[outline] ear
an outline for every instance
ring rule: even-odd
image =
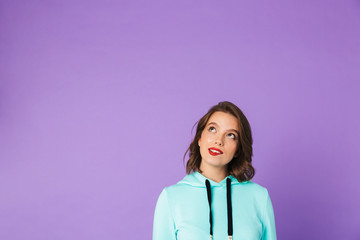
[[[198,143],[199,148],[200,146],[200,142],[201,138],[199,138]]]

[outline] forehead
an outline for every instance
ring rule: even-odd
[[[222,128],[227,129],[234,129],[238,131],[239,129],[238,124],[239,126],[238,119],[231,114],[223,112],[219,112],[219,111],[212,114],[207,123],[207,125],[211,123],[214,123],[218,125]]]

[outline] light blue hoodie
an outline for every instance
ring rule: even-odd
[[[153,231],[153,240],[208,240],[210,237],[210,206],[211,206],[213,240],[224,240],[228,239],[228,221],[230,226],[232,221],[233,231],[232,240],[276,240],[275,219],[272,204],[267,189],[251,181],[239,182],[236,178],[231,175],[218,183],[207,178],[197,171],[193,173],[185,176],[183,180],[174,185],[164,188],[159,197],[155,209]],[[227,191],[231,191],[231,203],[227,203]],[[206,187],[206,180],[210,182],[210,186]],[[208,194],[210,194],[210,199],[211,205],[209,206],[209,201]],[[228,186],[227,190],[227,181],[229,181]],[[228,211],[231,212],[228,217]]]

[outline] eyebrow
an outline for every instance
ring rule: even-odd
[[[240,135],[238,131],[234,129],[228,129],[228,131],[234,131],[239,135]],[[206,125],[208,125],[212,124],[218,126],[220,126],[218,124],[214,122],[211,122]]]

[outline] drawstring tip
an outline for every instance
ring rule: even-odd
[[[213,238],[212,234],[211,236],[210,234],[210,240],[214,239]]]
[[[232,240],[232,236],[228,236],[228,240]]]

